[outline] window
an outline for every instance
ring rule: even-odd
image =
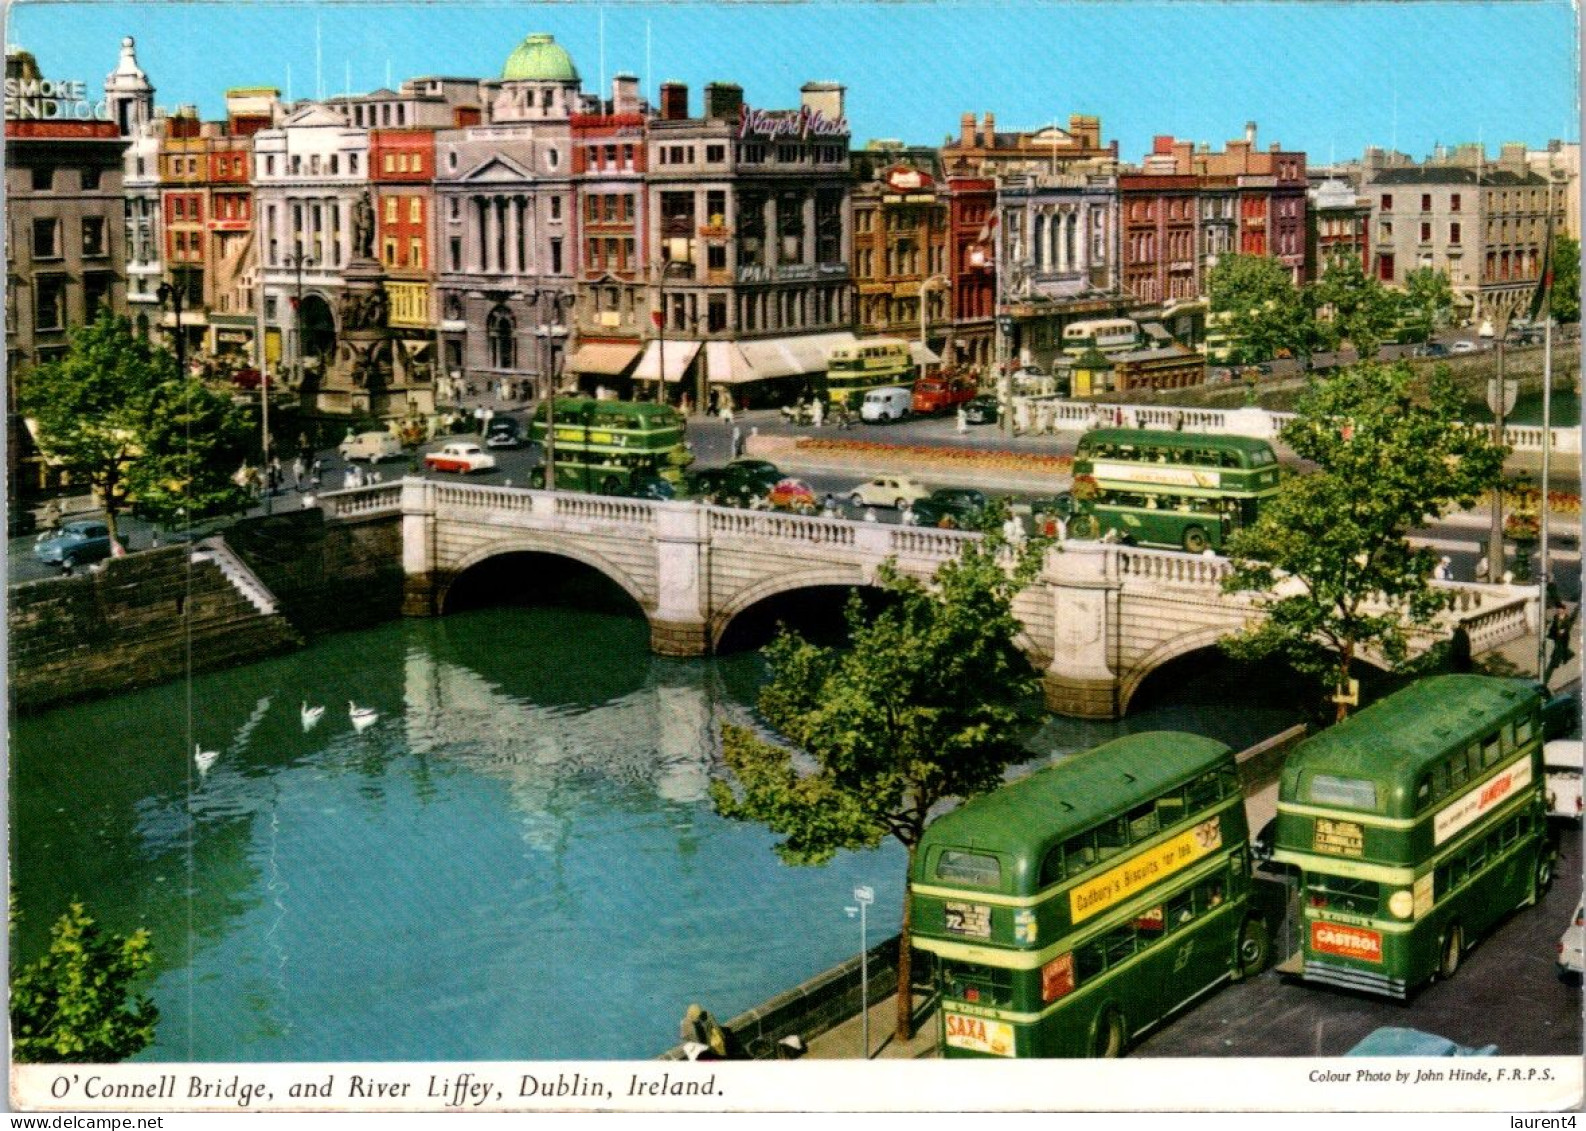
[[[49,192],[53,187],[53,167],[34,167],[31,172],[31,183],[33,191]]]
[[[101,169],[89,167],[80,170],[81,188],[86,191],[95,191],[100,188],[102,173]]]
[[[549,198],[550,216],[550,220],[560,220],[562,217],[562,198],[558,195],[554,195]]]
[[[1458,222],[1451,222],[1449,232],[1449,243],[1452,245],[1460,245],[1462,237],[1462,225]]]
[[[422,222],[422,198],[416,196],[409,199],[409,222],[413,224],[417,224]]]
[[[1461,212],[1461,195],[1458,193],[1452,193],[1450,197],[1450,212]]]
[[[66,278],[59,276],[38,276],[35,281],[36,304],[35,309],[35,329],[41,331],[63,329],[65,321]]]
[[[549,148],[546,154],[547,167],[553,170],[559,167],[560,156],[558,148]]]
[[[1421,212],[1429,212],[1432,208],[1432,199],[1431,194],[1422,194],[1421,201]]]
[[[385,222],[388,224],[396,224],[398,217],[398,200],[394,195],[385,199]]]
[[[490,314],[487,320],[487,337],[489,349],[489,363],[492,368],[504,369],[513,367],[515,363],[515,325],[509,312],[503,307],[497,306]]]
[[[107,254],[104,217],[82,217],[82,254],[86,257],[100,257]]]
[[[357,153],[348,154],[348,173],[356,175],[359,171],[359,157]]]
[[[1320,775],[1313,776],[1309,784],[1309,800],[1314,803],[1361,809],[1375,809],[1377,798],[1375,783],[1369,780]]]
[[[1382,211],[1391,211],[1393,207],[1393,199],[1391,194],[1382,194],[1380,198],[1380,207]]]
[[[414,236],[409,243],[409,255],[408,266],[421,269],[425,266],[423,252],[423,240]]]
[[[559,274],[563,273],[563,242],[561,238],[553,238],[549,241],[551,256],[551,274]]]
[[[383,250],[382,254],[383,260],[386,266],[396,266],[396,239],[388,237],[383,242]]]
[[[32,253],[34,259],[48,259],[59,258],[61,254],[58,236],[58,220],[53,218],[34,218],[33,225]]]
[[[1420,225],[1420,241],[1424,243],[1432,240],[1432,223],[1424,221]]]
[[[461,257],[462,244],[461,237],[453,236],[449,239],[448,252],[450,271],[461,271]]]
[[[1000,885],[1000,860],[994,855],[955,850],[944,850],[938,859],[936,873],[937,879],[950,880],[981,887],[994,888]]]
[[[725,163],[726,157],[726,146],[723,144],[707,144],[706,149],[706,162],[712,164],[721,164]]]
[[[393,172],[395,167],[395,155],[387,152],[384,159],[384,170],[387,174]]]

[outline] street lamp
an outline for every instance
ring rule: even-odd
[[[1497,378],[1488,385],[1488,404],[1494,415],[1494,443],[1500,446],[1504,443],[1505,416],[1513,407],[1516,389],[1505,378],[1505,344],[1511,313],[1507,305],[1499,305],[1497,321]],[[1500,582],[1505,571],[1505,554],[1503,520],[1503,479],[1500,471],[1499,482],[1494,486],[1487,556],[1488,564],[1488,582]]]
[[[658,293],[657,310],[652,314],[657,333],[657,350],[658,372],[656,403],[664,403],[666,398],[665,387],[665,339],[666,324],[665,281],[675,266],[691,271],[692,259],[671,259],[668,247],[663,246],[663,256],[656,270]]]
[[[295,294],[291,301],[293,313],[293,365],[296,385],[301,388],[303,380],[303,317],[302,313],[304,268],[317,267],[317,260],[298,245],[296,249],[284,256],[284,264],[295,274]]]
[[[178,366],[179,375],[184,381],[187,377],[185,339],[182,323],[183,306],[186,298],[185,269],[176,269],[183,271],[183,283],[175,283],[171,281],[161,282],[156,291],[157,297],[162,306],[168,306],[174,317],[173,337]]]
[[[868,1013],[868,964],[867,909],[874,901],[874,889],[867,885],[854,887],[853,894],[856,906],[845,906],[845,911],[850,918],[858,916],[861,928],[861,991],[862,1051],[863,1058],[868,1060],[870,1056]]]
[[[544,452],[543,487],[548,490],[555,490],[555,400],[560,382],[557,363],[558,344],[566,341],[570,332],[563,320],[563,312],[576,303],[576,294],[565,290],[552,288],[531,290],[524,295],[525,300],[537,307],[542,297],[550,300],[552,322],[538,324],[536,335],[544,352],[542,369],[547,381],[546,408],[546,426]]]
[[[920,339],[921,355],[919,365],[919,377],[924,378],[926,369],[925,354],[927,347],[927,291],[935,285],[945,290],[951,290],[951,281],[946,275],[934,274],[921,283],[919,291]]]

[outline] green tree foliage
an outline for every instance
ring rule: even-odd
[[[1039,570],[1045,543],[1029,543],[1015,555],[996,533],[982,539],[966,543],[959,558],[942,565],[929,585],[903,575],[889,561],[878,572],[878,581],[894,601],[870,618],[856,594],[846,610],[850,646],[840,649],[817,646],[786,630],[765,649],[771,675],[758,700],[763,716],[792,746],[765,740],[743,727],[723,726],[724,758],[732,778],[712,783],[712,799],[718,812],[731,819],[761,823],[784,838],[774,849],[787,864],[824,865],[837,851],[874,848],[891,835],[913,853],[932,811],[942,803],[997,788],[1007,767],[1028,758],[1017,732],[1040,682],[1014,642],[1022,627],[1012,613],[1012,598]],[[899,959],[900,985],[909,986],[910,932],[906,891]],[[909,994],[899,993],[898,1032],[906,1040],[911,1023]]]
[[[1230,337],[1237,343],[1235,362],[1258,362],[1271,359],[1283,348],[1309,357],[1314,319],[1308,312],[1300,292],[1294,287],[1289,270],[1276,260],[1266,256],[1231,254],[1220,257],[1208,277],[1210,312],[1229,315],[1227,326]]]
[[[1314,289],[1317,305],[1330,307],[1334,330],[1339,339],[1350,341],[1362,362],[1374,359],[1380,347],[1397,324],[1403,311],[1404,299],[1400,293],[1384,286],[1376,279],[1366,275],[1357,257],[1350,255],[1341,255],[1334,258]]]
[[[49,953],[16,973],[11,984],[12,1055],[15,1061],[29,1063],[114,1063],[134,1055],[152,1043],[159,1010],[147,997],[133,994],[132,984],[154,961],[149,934],[141,927],[129,936],[105,935],[78,902],[52,927]]]
[[[1577,323],[1580,319],[1580,266],[1581,250],[1580,241],[1559,235],[1555,239],[1552,254],[1552,261],[1554,277],[1550,300],[1550,309],[1553,317],[1562,323]]]
[[[73,481],[91,488],[105,510],[114,538],[117,518],[134,499],[155,521],[165,523],[240,511],[248,505],[248,493],[230,478],[248,453],[251,434],[246,417],[224,396],[208,390],[198,379],[180,376],[174,356],[134,334],[127,320],[103,312],[95,322],[72,331],[67,352],[21,376],[18,407],[35,425],[40,450],[70,473]]]
[[[1454,305],[1453,291],[1447,272],[1427,267],[1411,270],[1405,277],[1405,293],[1403,317],[1414,325],[1424,341],[1434,330],[1447,322]]]
[[[1228,551],[1235,568],[1224,584],[1226,591],[1254,591],[1267,616],[1246,631],[1224,641],[1225,649],[1241,660],[1281,658],[1328,690],[1347,681],[1354,661],[1370,648],[1397,668],[1406,665],[1410,630],[1428,624],[1449,605],[1450,597],[1428,584],[1436,558],[1431,550],[1408,545],[1408,531],[1456,506],[1467,507],[1501,479],[1504,449],[1493,444],[1484,430],[1456,427],[1463,401],[1444,366],[1420,380],[1406,364],[1360,363],[1310,387],[1281,436],[1301,459],[1315,463],[1316,471],[1288,476],[1255,524],[1235,534]]]

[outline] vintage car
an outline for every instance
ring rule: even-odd
[[[65,570],[99,561],[112,556],[113,549],[108,525],[102,518],[67,522],[55,531],[46,531],[39,534],[33,549],[34,557],[42,563],[57,566]]]
[[[771,489],[767,497],[767,501],[772,510],[789,511],[804,515],[815,515],[820,508],[820,504],[812,488],[805,482],[792,478],[784,478],[776,483]]]
[[[492,470],[496,467],[496,459],[476,443],[466,442],[454,442],[446,445],[439,450],[427,453],[424,457],[424,465],[431,470],[455,472],[464,474]]]

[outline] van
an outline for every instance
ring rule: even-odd
[[[391,432],[369,431],[345,438],[337,448],[343,461],[365,460],[374,463],[387,459],[401,458],[404,453],[400,438]]]
[[[1579,821],[1582,817],[1582,785],[1583,755],[1582,742],[1578,739],[1556,739],[1545,742],[1543,756],[1549,817],[1569,821]]]
[[[868,391],[865,395],[861,407],[861,419],[867,422],[877,422],[902,419],[911,413],[912,399],[912,390],[900,387],[885,387]]]

